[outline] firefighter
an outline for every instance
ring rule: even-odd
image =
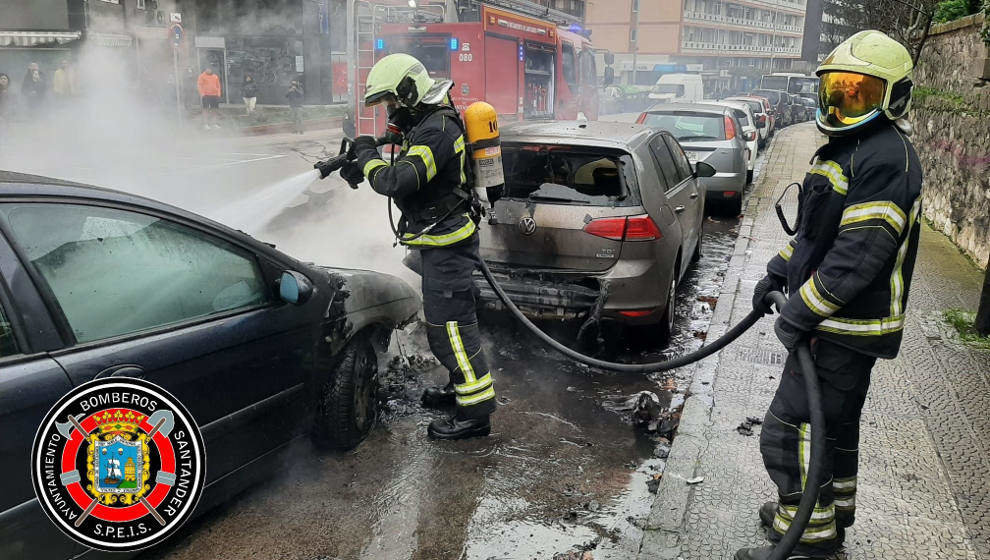
[[[477,224],[480,217],[473,203],[468,177],[467,157],[463,124],[449,97],[450,80],[432,80],[422,63],[408,54],[391,54],[378,61],[369,73],[364,101],[368,107],[386,103],[390,123],[402,131],[403,143],[398,159],[391,165],[378,155],[376,138],[361,135],[354,140],[356,163],[342,168],[342,175],[347,180],[367,178],[375,191],[393,199],[402,213],[398,228],[399,242],[420,253],[423,299],[428,341],[435,356],[450,371],[450,382],[444,387],[428,388],[423,401],[429,405],[456,404],[456,412],[450,419],[433,421],[428,428],[429,437],[440,439],[456,439],[488,435],[490,431],[489,415],[495,410],[495,394],[488,361],[482,348],[473,288],[472,274],[479,259]]]
[[[905,319],[905,308],[918,245],[922,169],[907,134],[910,129],[905,119],[910,107],[912,58],[902,45],[877,30],[856,33],[832,51],[817,70],[820,82],[816,124],[829,140],[815,153],[800,192],[797,235],[768,263],[766,276],[755,287],[753,306],[769,312],[763,297],[772,290],[787,290],[790,299],[775,323],[775,334],[789,351],[802,340],[809,340],[820,382],[827,426],[811,426],[804,382],[793,351],[785,364],[785,370],[765,418],[759,444],[764,464],[778,491],[778,501],[764,504],[758,512],[772,542],[778,542],[794,518],[808,468],[811,430],[826,429],[827,437],[824,478],[816,508],[791,558],[825,558],[838,549],[855,515],[860,417],[876,359],[893,359],[899,351]],[[736,560],[766,559],[774,547],[739,549]]]

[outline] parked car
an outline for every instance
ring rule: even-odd
[[[789,120],[791,124],[796,124],[804,121],[805,111],[805,106],[800,97],[793,94],[781,93],[782,97],[786,99],[787,106],[790,114],[790,118]]]
[[[741,211],[743,195],[747,179],[746,143],[742,136],[742,129],[731,108],[719,105],[699,104],[662,104],[653,107],[641,114],[637,122],[671,133],[685,150],[691,162],[705,161],[717,170],[715,176],[702,180],[708,200],[727,203],[727,212],[736,215]]]
[[[805,96],[797,96],[798,101],[804,106],[804,113],[803,120],[806,121],[814,119],[816,115],[818,106],[816,101]]]
[[[712,167],[701,163],[695,170],[673,135],[633,123],[591,122],[509,123],[502,128],[501,137],[506,186],[505,196],[495,204],[496,223],[481,230],[481,254],[512,299],[531,317],[565,319],[576,318],[623,326],[657,326],[660,337],[667,338],[673,326],[675,288],[690,264],[700,256],[704,210],[704,188],[698,178],[714,174]],[[498,309],[502,305],[486,282],[479,277],[476,283],[482,305]]]
[[[737,96],[725,98],[724,101],[735,101],[742,102],[748,105],[755,121],[758,133],[758,148],[762,149],[769,138],[771,129],[771,118],[768,112],[768,103],[764,106],[764,100],[753,97],[748,97]]]
[[[752,95],[764,97],[768,99],[771,105],[777,122],[776,128],[782,128],[792,124],[791,117],[791,113],[786,92],[774,90],[756,89],[751,92]]]
[[[201,428],[208,454],[206,488],[197,510],[202,512],[242,488],[255,461],[307,431],[320,443],[345,449],[357,445],[375,423],[377,360],[394,329],[414,319],[422,303],[414,290],[400,279],[376,272],[329,268],[301,262],[245,234],[189,212],[139,196],[37,176],[0,172],[0,341],[0,521],[0,558],[70,558],[85,551],[48,520],[33,492],[29,466],[34,435],[50,407],[74,386],[105,376],[141,377],[163,387],[185,405]]]
[[[714,102],[706,102],[706,103],[723,105],[733,109],[733,115],[741,126],[743,140],[746,142],[746,148],[745,155],[747,163],[747,168],[746,185],[752,184],[755,167],[755,164],[758,157],[759,145],[758,127],[755,118],[746,102],[726,100]]]

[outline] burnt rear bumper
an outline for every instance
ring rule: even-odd
[[[588,286],[564,280],[556,281],[531,278],[514,277],[503,271],[492,270],[493,275],[504,291],[526,316],[536,319],[567,319],[586,318],[603,295],[600,287],[593,288]],[[475,275],[474,280],[479,306],[488,309],[501,311],[505,306],[481,273]]]

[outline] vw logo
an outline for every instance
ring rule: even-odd
[[[518,225],[519,229],[522,234],[527,236],[531,235],[536,231],[537,225],[535,221],[532,217],[527,216],[521,219]]]

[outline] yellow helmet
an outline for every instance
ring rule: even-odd
[[[406,107],[412,108],[421,103],[433,104],[442,101],[452,84],[449,80],[434,80],[420,61],[411,55],[400,53],[386,55],[374,65],[368,74],[364,100],[367,107],[388,101],[392,101]]]
[[[816,123],[821,132],[831,136],[839,136],[850,133],[863,127],[883,114],[892,121],[905,116],[910,108],[912,83],[910,78],[913,64],[910,54],[904,46],[880,31],[866,30],[855,34],[836,47],[824,60],[816,72],[820,79]]]

